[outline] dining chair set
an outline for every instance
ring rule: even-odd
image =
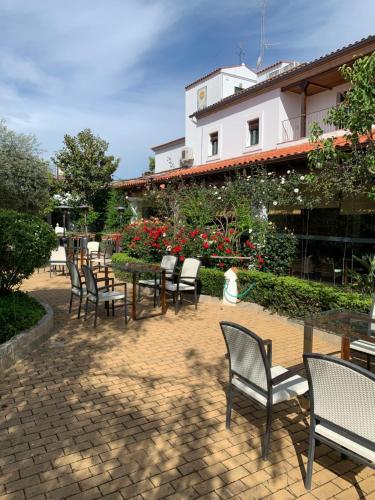
[[[229,380],[227,394],[226,428],[230,429],[233,400],[233,390],[238,391],[257,405],[266,410],[266,427],[262,442],[262,459],[267,460],[270,442],[273,408],[277,404],[306,395],[310,402],[310,430],[308,458],[305,480],[305,489],[311,489],[313,467],[316,444],[322,442],[356,462],[375,469],[375,374],[359,366],[332,356],[320,354],[304,354],[303,358],[307,379],[281,366],[272,366],[272,340],[264,340],[249,330],[238,324],[224,321],[220,323],[227,349],[229,364]]]
[[[126,325],[128,321],[128,306],[132,305],[128,299],[127,282],[116,283],[113,277],[98,277],[105,267],[110,268],[111,264],[104,253],[101,257],[96,249],[90,250],[90,259],[87,264],[82,266],[81,272],[74,261],[65,260],[68,269],[71,282],[71,291],[69,305],[69,312],[71,314],[74,298],[78,298],[78,318],[80,318],[83,303],[85,299],[85,316],[86,320],[90,303],[95,309],[94,328],[97,324],[99,306],[104,303],[107,311],[107,317],[111,307],[113,316],[116,307],[123,307]],[[182,294],[188,292],[193,294],[195,309],[197,309],[198,297],[198,275],[201,263],[198,259],[188,258],[183,262],[180,272],[176,272],[177,258],[167,254],[161,261],[160,270],[165,270],[165,291],[172,295],[176,314],[178,310],[178,306],[182,304]],[[154,307],[159,304],[162,286],[160,274],[155,272],[153,279],[138,279],[138,300],[141,300],[141,292],[143,288],[153,289]],[[121,291],[114,289],[121,287]],[[103,261],[98,260],[103,257]]]

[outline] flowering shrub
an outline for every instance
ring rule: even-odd
[[[239,241],[239,233],[231,227],[227,234],[215,228],[202,230],[197,228],[181,227],[176,231],[173,227],[158,219],[154,219],[140,220],[126,226],[123,237],[123,246],[129,255],[150,262],[160,261],[163,255],[167,253],[177,256],[180,262],[184,261],[186,257],[198,257],[205,261],[209,266],[223,268],[235,264],[261,270],[266,262],[260,251],[260,245],[256,242],[248,239],[240,246]],[[249,257],[249,259],[239,261],[227,257]]]

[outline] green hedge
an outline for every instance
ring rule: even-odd
[[[18,333],[28,329],[35,325],[44,315],[45,311],[42,305],[32,297],[25,293],[18,291],[17,292],[0,295],[0,344],[5,342]]]
[[[249,294],[243,300],[256,303],[274,312],[291,317],[302,317],[307,313],[315,313],[328,310],[339,309],[368,313],[371,305],[371,297],[352,292],[348,292],[336,287],[288,276],[276,276],[270,273],[255,271],[238,271],[239,294],[251,285],[255,285]],[[200,277],[201,293],[217,297],[222,297],[224,284],[224,272],[217,269],[211,269],[202,267],[200,271]],[[125,254],[117,254],[112,257],[115,262],[138,262],[141,260],[130,257]]]

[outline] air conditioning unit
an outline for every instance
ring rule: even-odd
[[[181,165],[189,165],[194,159],[193,153],[193,149],[190,147],[186,147],[181,150],[181,158],[180,163],[181,161]]]

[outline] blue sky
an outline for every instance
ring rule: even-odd
[[[109,142],[111,153],[122,159],[116,178],[128,178],[140,175],[147,167],[150,146],[184,135],[184,86],[217,67],[238,63],[236,52],[239,41],[245,42],[245,63],[254,67],[259,49],[260,1],[256,0],[15,0],[1,0],[0,5],[0,117],[5,119],[9,127],[18,131],[36,134],[48,158],[61,147],[64,133],[75,134],[84,128],[89,128]],[[363,0],[357,4],[351,0],[268,0],[266,27],[268,40],[276,45],[266,51],[265,65],[280,59],[307,61],[373,33],[375,24],[375,0]]]

